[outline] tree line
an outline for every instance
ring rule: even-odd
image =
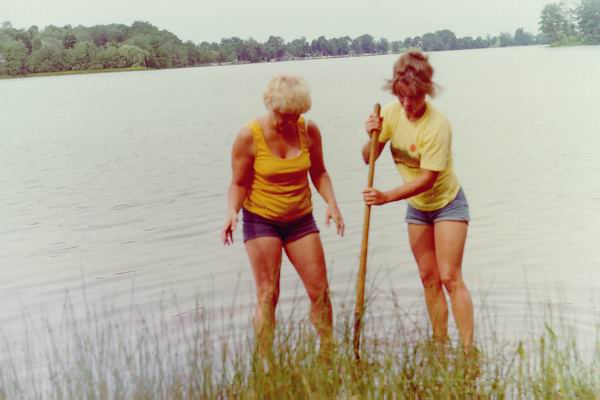
[[[121,68],[149,68],[158,69],[205,65],[220,63],[248,63],[322,57],[398,53],[409,47],[420,48],[425,51],[432,51],[498,47],[547,43],[547,38],[542,35],[535,36],[519,27],[514,34],[506,32],[496,36],[458,38],[452,31],[447,29],[390,42],[385,38],[376,39],[368,33],[352,39],[348,36],[327,39],[323,35],[309,42],[305,37],[286,42],[279,36],[270,36],[266,42],[261,43],[251,38],[244,40],[237,37],[224,38],[218,43],[182,41],[174,34],[166,30],[162,30],[147,22],[137,21],[130,25],[118,24],[98,25],[90,27],[68,25],[61,27],[51,25],[40,30],[36,25],[26,29],[14,28],[10,22],[0,24],[0,75],[23,75],[31,73],[94,70]]]
[[[569,6],[565,3],[552,3],[545,5],[542,11],[540,21],[540,31],[549,38],[551,45],[571,45],[586,44],[595,45],[600,44],[600,0],[582,0]]]
[[[426,51],[452,50],[535,44],[543,42],[545,38],[534,36],[520,28],[513,35],[507,32],[497,36],[457,38],[451,30],[444,30],[390,42],[385,38],[376,39],[368,33],[352,39],[348,36],[327,39],[323,35],[309,42],[304,36],[286,43],[282,37],[270,36],[266,42],[260,43],[251,38],[244,40],[237,37],[224,38],[218,43],[182,41],[174,34],[166,30],[161,30],[147,22],[136,21],[130,26],[122,24],[96,25],[91,27],[77,26],[58,27],[51,25],[41,30],[36,25],[26,29],[17,29],[8,22],[0,24],[0,74],[11,75],[21,75],[31,73],[92,70],[135,67],[156,69],[204,65],[219,63],[248,63],[322,57],[398,53],[409,47],[416,47]]]

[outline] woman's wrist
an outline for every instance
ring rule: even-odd
[[[381,204],[386,204],[393,201],[393,199],[391,195],[391,191],[387,191],[385,192],[381,192],[383,199],[383,203]]]
[[[239,211],[239,209],[237,210],[233,207],[229,207],[228,210],[228,214],[231,215],[237,215]]]
[[[383,193],[385,203],[388,203],[397,201],[402,200],[402,197],[396,194],[394,189]]]
[[[338,208],[338,204],[337,204],[336,200],[332,200],[327,203],[328,207],[333,208]]]

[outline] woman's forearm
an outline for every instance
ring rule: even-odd
[[[247,189],[243,186],[232,183],[229,188],[228,195],[228,211],[232,211],[237,214],[241,208],[247,192]]]
[[[392,202],[401,200],[409,198],[425,192],[433,187],[435,180],[426,179],[423,177],[418,177],[418,178],[401,186],[395,188],[391,190],[384,193],[387,201],[385,202]]]
[[[336,204],[335,193],[334,195],[333,185],[330,177],[327,172],[323,172],[320,176],[313,180],[313,184],[325,202],[329,205]]]

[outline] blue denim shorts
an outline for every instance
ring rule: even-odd
[[[283,243],[288,243],[301,238],[309,234],[319,232],[312,213],[310,213],[295,220],[286,222],[281,222],[268,219],[253,213],[245,209],[242,209],[243,219],[243,238],[244,242],[261,237],[279,237]]]
[[[407,209],[405,221],[409,224],[431,225],[441,221],[463,221],[468,223],[470,219],[469,206],[462,188],[461,188],[454,199],[444,207],[438,210],[432,211],[423,211],[416,209],[407,203]]]

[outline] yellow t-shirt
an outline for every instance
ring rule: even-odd
[[[379,140],[382,144],[390,140],[390,149],[397,168],[405,182],[410,182],[419,176],[422,169],[440,172],[432,188],[427,191],[407,199],[411,206],[422,211],[433,211],[443,208],[455,198],[460,188],[458,181],[453,171],[451,144],[452,134],[451,126],[443,114],[427,102],[427,108],[423,116],[418,120],[413,122],[408,119],[399,101],[395,101],[386,105],[382,110],[383,123]]]

